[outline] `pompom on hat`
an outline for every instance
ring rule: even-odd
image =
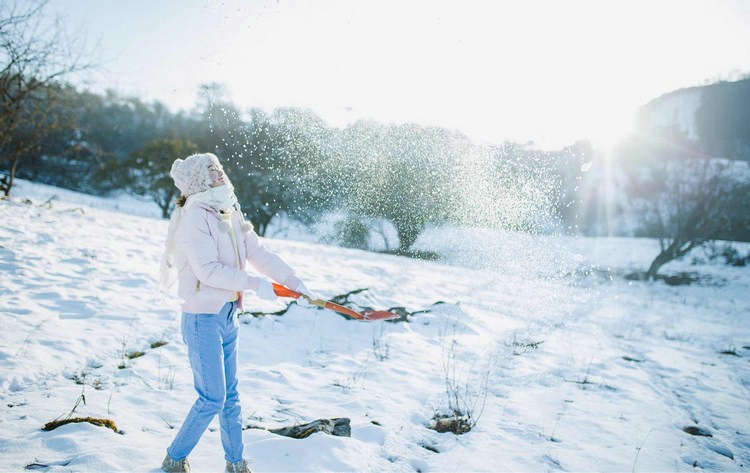
[[[212,183],[208,168],[212,164],[218,168],[223,169],[216,155],[209,153],[191,155],[184,159],[176,159],[171,168],[170,174],[176,186],[181,192],[186,197],[196,193],[205,191],[209,189]]]

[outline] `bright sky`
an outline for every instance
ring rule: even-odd
[[[97,44],[104,68],[89,78],[91,89],[110,88],[147,99],[158,99],[175,110],[193,107],[199,83],[212,82],[224,83],[239,107],[303,106],[311,108],[330,123],[341,126],[355,118],[368,117],[384,122],[415,122],[459,129],[478,141],[534,141],[546,147],[559,147],[585,137],[605,144],[627,130],[635,108],[664,93],[750,70],[750,0],[567,0],[472,1],[468,0],[225,0],[128,0],[52,0],[51,10],[61,12],[70,28]]]

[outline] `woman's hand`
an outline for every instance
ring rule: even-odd
[[[264,279],[260,279],[258,288],[256,292],[257,296],[261,299],[269,301],[276,301],[277,299],[272,283]]]
[[[317,299],[317,297],[312,291],[308,289],[304,283],[300,283],[292,289],[312,299]],[[301,297],[297,299],[298,304],[304,307],[311,307],[311,305],[305,297]]]
[[[299,283],[293,290],[302,294],[306,295],[312,299],[317,299],[317,296],[303,283]]]

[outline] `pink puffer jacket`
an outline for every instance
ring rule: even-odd
[[[176,250],[175,265],[179,272],[178,281],[178,294],[184,300],[182,311],[192,313],[218,313],[225,303],[233,298],[235,292],[239,292],[238,306],[242,308],[242,291],[247,290],[257,291],[261,278],[252,276],[244,271],[246,261],[250,262],[254,269],[276,282],[292,288],[297,287],[301,282],[295,275],[293,269],[279,257],[265,248],[251,227],[247,233],[243,232],[242,219],[237,212],[233,212],[231,222],[236,239],[241,269],[237,269],[234,245],[226,228],[222,229],[221,215],[208,205],[203,203],[197,203],[187,208],[175,233]]]

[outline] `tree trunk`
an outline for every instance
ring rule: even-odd
[[[273,215],[267,212],[263,211],[256,211],[256,218],[251,222],[255,225],[256,232],[259,236],[264,237],[266,233],[268,226],[273,218]]]
[[[646,274],[646,280],[655,280],[658,270],[665,264],[673,259],[667,252],[669,250],[664,250],[654,259],[649,268]]]
[[[414,243],[419,235],[420,231],[414,228],[410,225],[401,225],[396,224],[396,228],[399,241],[399,253],[406,253]]]
[[[17,156],[13,158],[9,175],[4,177],[1,183],[5,198],[9,198],[11,190],[14,182],[15,174],[18,165],[19,157]]]
[[[162,219],[170,219],[170,211],[172,195],[161,199],[159,195],[151,195],[151,200],[159,207],[162,212]]]
[[[655,280],[658,270],[665,264],[688,253],[694,248],[704,243],[704,240],[698,239],[689,239],[677,238],[672,240],[671,244],[665,249],[654,259],[646,273],[646,280]]]

